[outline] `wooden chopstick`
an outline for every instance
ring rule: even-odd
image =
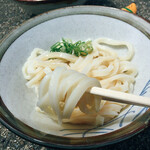
[[[109,90],[110,89],[105,89],[97,87],[93,87],[89,89],[86,91],[92,94],[101,96],[102,98],[107,100],[109,101],[120,102],[118,103],[132,104],[140,106],[143,106],[150,107],[150,98],[141,96],[139,96],[132,94],[125,93],[117,91]]]

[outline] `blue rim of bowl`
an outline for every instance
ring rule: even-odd
[[[80,149],[87,148],[100,147],[111,144],[116,143],[129,138],[134,135],[137,134],[149,126],[150,112],[150,108],[140,117],[130,124],[120,129],[104,135],[95,136],[91,137],[78,138],[62,137],[43,133],[28,126],[16,118],[11,113],[7,108],[3,102],[2,98],[0,96],[0,122],[10,130],[21,137],[25,139],[34,143],[49,147],[63,148],[72,149]],[[27,21],[18,27],[14,30],[5,38],[0,42],[0,62],[4,54],[12,43],[20,36],[25,32],[35,26],[43,22],[56,18],[64,16],[73,15],[91,14],[111,17],[125,22],[133,26],[139,30],[143,33],[150,39],[150,24],[139,16],[114,8],[107,7],[101,6],[86,6],[77,6],[62,8],[55,10],[50,11],[37,16]]]

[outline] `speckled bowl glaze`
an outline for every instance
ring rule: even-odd
[[[33,121],[29,119],[30,114],[34,107],[37,98],[34,92],[25,86],[26,81],[23,77],[21,69],[23,65],[33,49],[36,47],[42,48],[48,50],[51,45],[59,40],[63,37],[75,40],[79,40],[94,39],[100,37],[105,37],[114,39],[127,41],[133,44],[135,48],[135,55],[132,61],[138,68],[139,73],[136,79],[134,94],[150,97],[150,71],[146,68],[150,68],[149,50],[150,48],[150,24],[141,18],[137,16],[117,9],[97,6],[78,6],[74,7],[69,7],[48,12],[29,20],[12,32],[1,42],[0,49],[0,97],[0,120],[6,127],[20,136],[32,142],[51,147],[72,148],[76,149],[98,147],[121,141],[138,133],[149,125],[150,109],[133,105],[124,110],[115,118],[103,126],[90,127],[80,126],[73,126],[69,127],[65,126],[58,128],[57,125],[49,127],[46,134],[44,130],[37,125],[43,124],[48,129],[48,125],[42,120],[37,119]]]

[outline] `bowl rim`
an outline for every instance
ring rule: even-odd
[[[56,147],[78,149],[98,147],[104,146],[106,145],[115,143],[126,139],[138,133],[148,126],[149,124],[150,109],[149,109],[140,117],[136,120],[130,124],[118,130],[108,133],[101,138],[101,135],[97,136],[81,138],[77,138],[63,137],[52,135],[47,135],[28,126],[16,118],[11,113],[7,108],[3,102],[1,96],[0,98],[0,122],[9,129],[16,134],[25,139],[34,143],[49,147]],[[54,10],[44,13],[28,20],[19,26],[8,35],[4,39],[0,41],[0,62],[4,54],[12,43],[20,36],[25,32],[32,28],[33,27],[43,22],[56,18],[64,16],[73,15],[81,15],[85,14],[109,16],[110,17],[118,19],[127,23],[133,26],[142,32],[150,39],[150,24],[140,17],[136,15],[120,10],[120,9],[102,6],[91,6],[85,5],[87,6],[79,6],[67,7]],[[41,133],[44,140],[37,138],[37,136],[41,135]],[[31,130],[31,133],[27,132],[28,131],[23,128]],[[52,138],[49,141],[48,138]],[[33,135],[30,134],[32,133]]]
[[[35,3],[42,2],[40,3],[50,2],[54,2],[54,0],[17,0],[15,1],[24,2],[31,3]],[[62,1],[60,0],[55,0],[58,1]]]
[[[19,3],[25,4],[28,5],[35,5],[38,4],[36,5],[47,4],[51,3],[49,4],[58,3],[68,2],[68,4],[70,0],[13,0]],[[73,2],[77,0],[72,0]]]

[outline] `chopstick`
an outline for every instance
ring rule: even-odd
[[[89,89],[86,91],[92,94],[101,96],[102,98],[107,100],[109,101],[120,102],[118,103],[133,104],[139,106],[143,106],[150,107],[150,98],[141,96],[139,96],[132,94],[125,93],[117,91],[109,90],[110,89],[105,89],[97,87],[93,87]]]

